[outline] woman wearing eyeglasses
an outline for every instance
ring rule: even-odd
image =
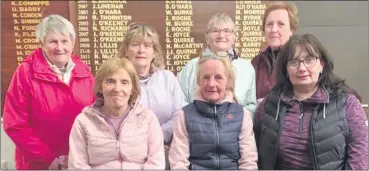
[[[179,116],[174,127],[172,147],[169,152],[169,160],[171,169],[189,170],[257,170],[257,154],[254,136],[252,128],[253,123],[249,111],[241,105],[237,103],[237,100],[234,95],[235,81],[235,75],[232,65],[229,60],[226,52],[221,52],[215,53],[206,51],[201,54],[198,64],[197,78],[196,83],[200,86],[194,93],[193,102],[183,108],[179,112]]]
[[[293,3],[281,1],[277,1],[268,3],[264,13],[262,30],[265,36],[268,47],[262,52],[258,55],[252,59],[251,63],[255,69],[256,75],[256,98],[260,101],[267,95],[276,83],[275,76],[276,72],[275,69],[278,53],[280,52],[280,48],[287,42],[290,37],[296,30],[298,26],[299,20],[298,15],[298,11],[296,7]]]
[[[207,28],[206,34],[205,34],[207,46],[206,51],[219,52],[223,51],[228,53],[229,59],[231,62],[236,76],[235,87],[235,96],[240,104],[247,108],[252,116],[252,118],[256,108],[256,99],[255,76],[255,71],[253,67],[250,62],[245,59],[239,58],[235,52],[233,48],[235,41],[236,35],[235,28],[235,24],[231,18],[224,13],[220,13],[213,16],[208,23]],[[197,64],[199,60],[199,56],[189,61],[188,62],[177,75],[179,82],[184,93],[186,97],[186,101],[190,104],[193,100],[195,91],[198,87],[195,82],[196,76]]]
[[[254,130],[259,154],[259,169],[274,170],[344,170],[368,170],[368,130],[365,124],[366,116],[357,97],[355,96],[356,92],[341,79],[333,74],[333,63],[327,51],[313,35],[309,34],[292,36],[280,53],[276,66],[277,78],[276,86],[272,90],[264,99],[256,110]]]

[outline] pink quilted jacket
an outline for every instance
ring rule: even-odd
[[[120,127],[120,133],[118,137],[114,133],[99,112],[99,108],[95,107],[92,105],[84,108],[81,114],[76,117],[70,136],[70,149],[69,154],[68,169],[77,169],[75,170],[85,169],[165,169],[165,159],[163,133],[162,133],[159,122],[154,113],[137,103],[132,109]]]

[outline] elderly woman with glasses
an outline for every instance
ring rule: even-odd
[[[231,18],[224,13],[220,13],[213,16],[208,23],[207,27],[207,31],[205,35],[206,39],[207,46],[206,51],[218,52],[221,51],[227,52],[228,59],[230,60],[235,73],[235,97],[239,103],[248,109],[253,118],[256,107],[256,99],[255,76],[255,71],[251,63],[245,59],[240,58],[236,53],[233,47],[236,39],[235,24]],[[177,75],[179,81],[183,91],[186,97],[186,101],[189,103],[193,102],[194,93],[198,87],[196,85],[196,76],[197,64],[199,60],[199,56],[189,61],[182,69]]]
[[[368,170],[368,129],[365,124],[366,116],[357,97],[355,96],[356,92],[341,79],[334,74],[332,60],[327,51],[313,35],[309,34],[292,36],[281,51],[279,55],[276,68],[277,76],[277,84],[264,99],[258,107],[256,112],[254,129],[259,155],[259,169],[274,170],[351,170]]]
[[[169,152],[169,160],[171,169],[176,169],[205,170],[209,169],[214,170],[257,170],[257,154],[254,136],[252,128],[253,123],[249,111],[241,105],[237,103],[237,99],[234,95],[235,80],[235,76],[232,65],[228,59],[227,52],[223,53],[219,52],[216,53],[204,51],[201,56],[198,63],[197,78],[196,84],[200,87],[194,93],[194,101],[179,111],[179,117],[174,128],[174,132],[172,146]]]
[[[34,170],[63,169],[67,168],[69,144],[69,136],[74,120],[84,107],[93,103],[94,97],[93,90],[93,85],[95,80],[88,66],[77,56],[73,52],[73,48],[75,44],[76,34],[72,23],[60,15],[49,15],[42,20],[36,27],[36,37],[42,46],[35,50],[19,65],[14,74],[6,94],[4,106],[3,118],[4,130],[16,146],[15,157],[17,170]]]

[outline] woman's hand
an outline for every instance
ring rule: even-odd
[[[49,169],[50,170],[64,170],[68,169],[68,156],[66,155],[62,155],[64,156],[60,156],[54,159],[52,163],[50,164]]]
[[[64,156],[59,156],[59,169],[63,170],[67,170],[68,168],[68,155],[62,155]]]

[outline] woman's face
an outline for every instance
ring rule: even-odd
[[[226,73],[226,69],[224,65],[221,61],[217,60],[209,60],[207,61],[206,61],[200,65],[199,84],[201,93],[204,99],[210,102],[212,102],[217,103],[221,101],[225,98],[227,86],[228,84],[228,78]]]
[[[231,23],[222,23],[224,24],[220,24],[213,26],[209,31],[208,29],[207,38],[207,43],[210,49],[215,52],[220,51],[228,51],[234,45],[235,41],[235,34]]]
[[[47,56],[48,60],[53,64],[60,68],[63,68],[68,62],[71,58],[71,56],[73,51],[74,43],[76,43],[72,40],[70,35],[64,35],[57,33],[53,31],[49,31],[51,32],[48,32],[44,39],[42,46],[43,51],[44,51]]]
[[[296,48],[296,52],[293,58],[287,62],[287,70],[290,81],[294,87],[307,87],[311,88],[316,86],[319,78],[320,73],[324,70],[323,69],[324,63],[318,55],[310,55],[306,49],[301,47],[302,46],[297,46]]]
[[[153,45],[151,42],[153,41],[149,41],[149,38],[147,38],[139,41],[137,40],[130,42],[125,52],[125,54],[128,58],[134,65],[137,68],[143,68],[150,67],[150,65],[152,61],[154,58],[154,50]]]
[[[133,87],[132,84],[132,80],[127,71],[126,70],[121,68],[115,73],[110,76],[105,78],[102,83],[102,92],[104,99],[104,105],[108,106],[111,108],[118,109],[126,106],[127,105],[131,95]]]
[[[290,37],[293,33],[290,26],[289,16],[287,10],[283,9],[278,9],[270,12],[266,18],[264,31],[265,29],[265,36],[269,46],[273,49],[276,49],[282,46],[288,41]]]

